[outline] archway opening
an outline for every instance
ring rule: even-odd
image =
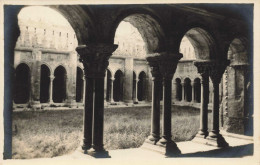
[[[81,68],[77,67],[77,71],[76,84],[76,102],[82,102],[83,98],[84,89],[83,88],[83,81],[84,83],[83,78],[83,70]]]
[[[116,102],[123,101],[123,72],[121,70],[117,70],[119,71],[116,71],[114,78],[115,76],[115,78],[113,86],[113,93],[114,101]]]
[[[176,87],[176,100],[181,101],[182,99],[182,89],[181,80],[178,78],[175,79]]]
[[[41,64],[41,70],[40,87],[40,102],[42,103],[46,103],[48,102],[50,97],[51,97],[50,94],[50,89],[49,91],[50,85],[50,70],[48,66],[43,64],[42,66]]]
[[[30,93],[30,70],[29,66],[23,63],[17,66],[15,70],[15,83],[14,98],[14,102],[17,104],[24,104],[28,102],[29,101]]]
[[[145,90],[146,86],[146,73],[142,71],[139,75],[138,80],[138,88],[137,93],[138,91],[137,95],[138,101],[144,101],[146,98],[146,88]]]
[[[65,101],[66,97],[66,81],[67,77],[65,68],[63,66],[59,66],[55,69],[54,73],[55,79],[54,77],[53,84],[53,102],[57,103],[61,103]]]
[[[191,102],[192,98],[192,93],[191,80],[188,78],[187,77],[184,81],[184,97],[185,101],[190,102]]]
[[[194,100],[196,103],[200,103],[201,101],[201,83],[199,78],[196,78],[194,81],[194,93],[193,91],[194,96]]]
[[[137,95],[136,91],[138,90],[136,88],[137,84],[136,86],[137,82],[137,78],[135,72],[133,72],[133,86],[132,90],[133,88],[132,93],[132,98],[134,101],[135,103],[137,100]]]
[[[180,52],[184,55],[183,59],[189,59],[204,60],[208,60],[213,59],[217,56],[215,54],[216,52],[215,43],[211,35],[205,30],[201,28],[197,27],[189,30],[184,35],[180,44]],[[194,55],[193,53],[194,51]]]
[[[106,100],[107,102],[111,102],[111,98],[112,100],[111,95],[111,91],[112,79],[111,81],[112,76],[111,72],[107,69],[107,85],[106,83],[107,87],[106,96]]]

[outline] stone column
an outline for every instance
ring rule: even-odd
[[[82,102],[85,103],[86,91],[86,79],[84,75],[83,78],[83,97]]]
[[[221,79],[226,67],[229,63],[229,61],[225,61],[221,60],[223,61],[214,61],[210,64],[209,69],[209,75],[212,81],[213,85],[213,99],[212,120],[212,130],[209,134],[209,135],[208,139],[212,141],[212,143],[210,143],[219,147],[227,147],[228,145],[228,144],[219,132],[220,132],[219,129],[219,86]]]
[[[53,104],[53,81],[55,77],[52,75],[50,76],[50,80],[49,93],[49,103],[52,104]]]
[[[110,99],[110,103],[114,103],[113,94],[113,85],[115,78],[113,77],[111,77],[111,86],[110,91],[111,89],[110,94],[110,98],[109,101]]]
[[[70,64],[69,62],[68,66],[69,70],[66,72],[68,72],[67,76],[66,87],[67,99],[67,103],[69,107],[74,108],[77,106],[76,99],[76,83],[77,67],[77,55],[76,51],[73,51],[69,53]]]
[[[132,57],[130,58],[126,58],[125,61],[125,68],[124,83],[124,87],[123,85],[124,89],[123,96],[124,102],[129,103],[133,103],[132,94],[133,88],[132,90],[133,86],[133,59]]]
[[[78,46],[77,50],[80,56],[80,60],[84,66],[84,71],[86,79],[86,92],[87,94],[85,99],[84,116],[84,143],[82,148],[86,153],[95,157],[108,157],[108,152],[104,149],[103,145],[104,113],[104,82],[105,72],[107,68],[108,64],[108,60],[112,53],[117,47],[117,45],[109,44],[90,44],[87,46]]]
[[[146,142],[153,144],[155,144],[159,141],[160,137],[160,89],[161,91],[160,87],[162,83],[162,79],[161,75],[159,71],[159,66],[156,60],[158,59],[156,58],[149,57],[151,58],[147,58],[148,63],[151,68],[152,78],[153,83],[152,86],[152,100],[151,119],[151,133]],[[137,94],[137,91],[136,92]]]
[[[181,82],[182,88],[182,100],[180,101],[184,102],[185,100],[185,92],[184,87],[185,89],[185,83],[183,82]]]
[[[106,97],[107,91],[107,69],[105,73],[104,84],[104,105],[107,105]]]
[[[183,57],[181,53],[175,54],[169,54],[165,53],[167,54],[161,54],[159,63],[159,67],[163,80],[163,114],[162,120],[163,118],[162,125],[162,137],[159,142],[161,146],[162,146],[166,148],[166,155],[172,155],[180,154],[181,152],[174,141],[170,138],[172,137],[171,132],[171,112],[172,100],[171,96],[172,92],[172,79],[177,67],[179,60]]]
[[[195,94],[194,87],[194,83],[195,82],[191,81],[192,93],[192,98],[191,102],[194,103],[195,102],[194,95]]]
[[[201,141],[201,138],[204,139],[208,136],[208,105],[209,99],[208,101],[209,95],[209,83],[208,62],[203,62],[195,61],[194,64],[197,68],[198,69],[198,73],[200,73],[201,77],[201,98],[200,117],[200,127],[199,131],[193,141]]]
[[[137,94],[138,90],[138,81],[140,80],[136,77],[135,83],[135,87],[134,98],[134,102],[138,102],[137,96],[138,92]]]
[[[31,99],[30,103],[33,109],[39,109],[41,108],[40,101],[40,86],[41,68],[41,56],[42,52],[39,50],[35,48],[32,52],[33,60],[34,60],[32,65],[31,74]]]

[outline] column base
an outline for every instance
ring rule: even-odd
[[[162,143],[159,141],[156,143],[155,143],[148,139],[146,139],[144,143],[141,147],[141,148],[146,149],[157,152],[166,156],[167,157],[176,157],[181,154],[181,152],[179,148],[178,148],[176,143],[175,142],[171,140],[166,142],[167,143]]]
[[[81,148],[82,148],[82,150],[86,151],[90,149],[91,147],[91,143],[84,142],[84,141],[83,139],[83,144]]]
[[[229,144],[225,141],[224,137],[220,134],[218,134],[213,136],[209,135],[206,139],[207,141],[207,145],[210,145],[222,148],[229,147]]]
[[[109,152],[103,149],[104,150],[97,150],[93,148],[88,149],[90,150],[84,150],[84,153],[96,158],[111,158],[111,155],[110,157]]]
[[[41,108],[41,106],[40,101],[33,101],[30,105],[33,110],[40,110]]]
[[[148,137],[145,141],[147,143],[151,144],[156,145],[156,144],[160,139],[160,137],[155,137],[151,135],[149,136]]]
[[[206,137],[208,136],[208,132],[204,132],[206,133],[199,131],[201,132],[198,132],[192,140],[194,142],[199,143],[206,144]]]

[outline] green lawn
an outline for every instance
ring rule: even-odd
[[[82,141],[82,124],[83,120],[82,116],[83,112],[82,110],[63,110],[58,111],[33,111],[13,112],[13,158],[22,159],[28,158],[51,157],[57,156],[73,152],[79,146]],[[140,147],[144,141],[149,135],[150,131],[151,117],[151,108],[136,108],[125,108],[105,109],[104,128],[104,146],[107,150],[118,149],[133,148]],[[199,128],[199,113],[200,112],[188,107],[173,107],[172,118],[172,137],[176,142],[180,141],[191,140],[195,135]]]

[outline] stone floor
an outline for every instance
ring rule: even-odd
[[[134,164],[138,163],[153,164],[171,164],[177,161],[183,164],[191,164],[190,161],[192,161],[192,164],[200,163],[200,165],[209,164],[207,163],[213,164],[217,163],[219,165],[223,163],[224,164],[226,159],[219,159],[220,158],[233,158],[228,160],[237,164],[248,164],[252,163],[253,164],[258,161],[255,156],[253,156],[254,147],[254,143],[252,137],[248,137],[239,135],[231,134],[224,134],[225,139],[229,143],[230,147],[225,149],[220,149],[216,147],[193,142],[191,141],[182,142],[178,142],[177,144],[182,153],[180,156],[173,158],[167,158],[163,155],[159,153],[149,150],[141,148],[128,149],[114,150],[109,151],[110,158],[103,158],[97,159],[85,154],[79,149],[70,154],[53,158],[28,159],[26,160],[4,160],[3,163],[8,165],[15,164],[39,164],[83,164],[94,163],[101,164],[99,163],[114,164]],[[217,159],[212,159],[214,158],[219,158]]]

